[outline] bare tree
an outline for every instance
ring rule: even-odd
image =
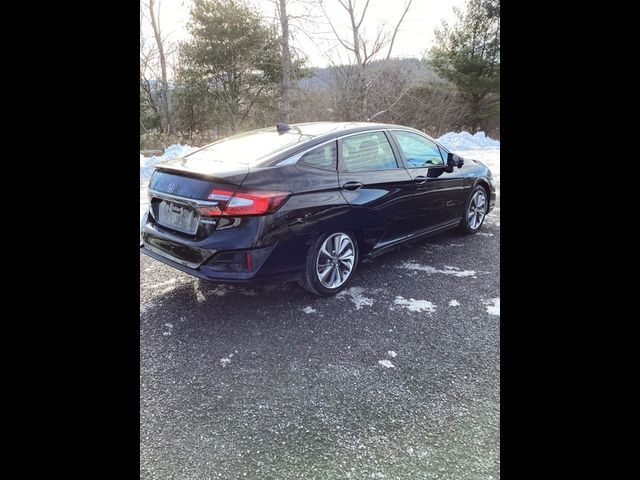
[[[145,125],[145,120],[154,123],[153,118],[160,118],[160,108],[159,106],[160,96],[157,91],[157,86],[153,79],[158,77],[154,71],[155,58],[157,57],[157,50],[155,46],[149,44],[143,33],[143,20],[146,16],[141,4],[140,17],[140,124],[143,131],[147,132],[150,125]],[[150,115],[151,118],[142,119]]]
[[[435,137],[452,130],[464,127],[462,123],[467,116],[467,109],[452,85],[440,80],[433,80],[411,88],[395,108],[400,116],[395,121],[421,130]]]
[[[149,13],[149,17],[157,46],[161,70],[162,82],[162,102],[164,113],[164,118],[165,128],[168,133],[174,133],[171,116],[171,104],[169,94],[169,89],[167,72],[166,59],[160,25],[160,2],[156,10],[155,5],[155,0],[149,0],[148,7]]]
[[[358,108],[357,117],[361,120],[369,120],[368,109],[369,111],[368,98],[370,89],[384,69],[371,79],[367,79],[367,66],[373,61],[378,59],[378,55],[386,49],[385,64],[391,56],[395,40],[400,27],[410,7],[413,0],[405,0],[403,13],[393,29],[389,30],[383,25],[379,26],[375,36],[371,38],[366,37],[363,26],[370,0],[367,0],[361,12],[356,12],[356,0],[336,0],[348,15],[349,19],[351,38],[343,38],[338,32],[333,22],[327,13],[324,4],[325,0],[319,0],[320,6],[335,37],[341,46],[355,56],[356,74],[356,85]]]
[[[281,116],[283,122],[289,122],[290,104],[291,69],[291,52],[289,46],[289,18],[287,14],[287,0],[278,0],[278,14],[281,26],[282,42],[282,107]]]
[[[280,114],[280,118],[288,123],[295,112],[292,103],[299,99],[297,82],[299,73],[304,73],[300,67],[304,65],[306,55],[295,47],[293,40],[299,35],[303,35],[313,40],[313,36],[309,32],[313,30],[320,17],[316,14],[317,0],[271,0],[276,8],[276,19],[280,22],[281,36],[282,79],[280,92],[282,101]]]

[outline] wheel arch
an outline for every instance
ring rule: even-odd
[[[475,187],[479,186],[483,187],[486,192],[488,201],[490,198],[491,192],[491,188],[489,183],[485,178],[481,177],[477,179],[476,180],[471,190],[475,189]]]

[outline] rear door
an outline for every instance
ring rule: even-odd
[[[387,134],[383,131],[374,131],[350,135],[339,139],[338,175],[342,193],[347,201],[351,205],[363,233],[366,251],[377,249],[390,245],[407,236],[412,207],[413,180],[394,153]]]
[[[451,172],[446,172],[446,152],[440,149],[436,143],[425,137],[416,133],[402,130],[392,130],[391,134],[406,165],[408,172],[415,184],[415,192],[413,210],[414,214],[413,233],[422,233],[438,227],[446,225],[461,219],[465,201],[464,176],[460,168],[456,168]]]

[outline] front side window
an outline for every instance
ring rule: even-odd
[[[349,172],[394,169],[399,168],[389,142],[383,132],[371,132],[350,136],[341,140],[342,155],[341,159],[340,170]]]
[[[401,131],[393,131],[392,133],[398,145],[405,157],[409,168],[427,167],[431,165],[443,165],[444,161],[441,155],[437,144],[424,137],[414,133]]]
[[[336,143],[335,141],[317,148],[303,155],[298,162],[299,163],[322,169],[335,170],[336,166],[337,152]]]
[[[448,156],[448,152],[441,147],[439,147],[440,153],[444,162],[446,163],[447,161]]]

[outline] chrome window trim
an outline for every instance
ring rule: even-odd
[[[387,130],[389,129],[381,128],[380,129],[360,131],[358,132],[354,132],[338,136],[314,146],[304,151],[277,163],[276,166],[280,166],[296,164],[302,156],[314,150],[327,144],[332,142],[336,142],[340,140],[351,136],[372,133],[389,131]]]

